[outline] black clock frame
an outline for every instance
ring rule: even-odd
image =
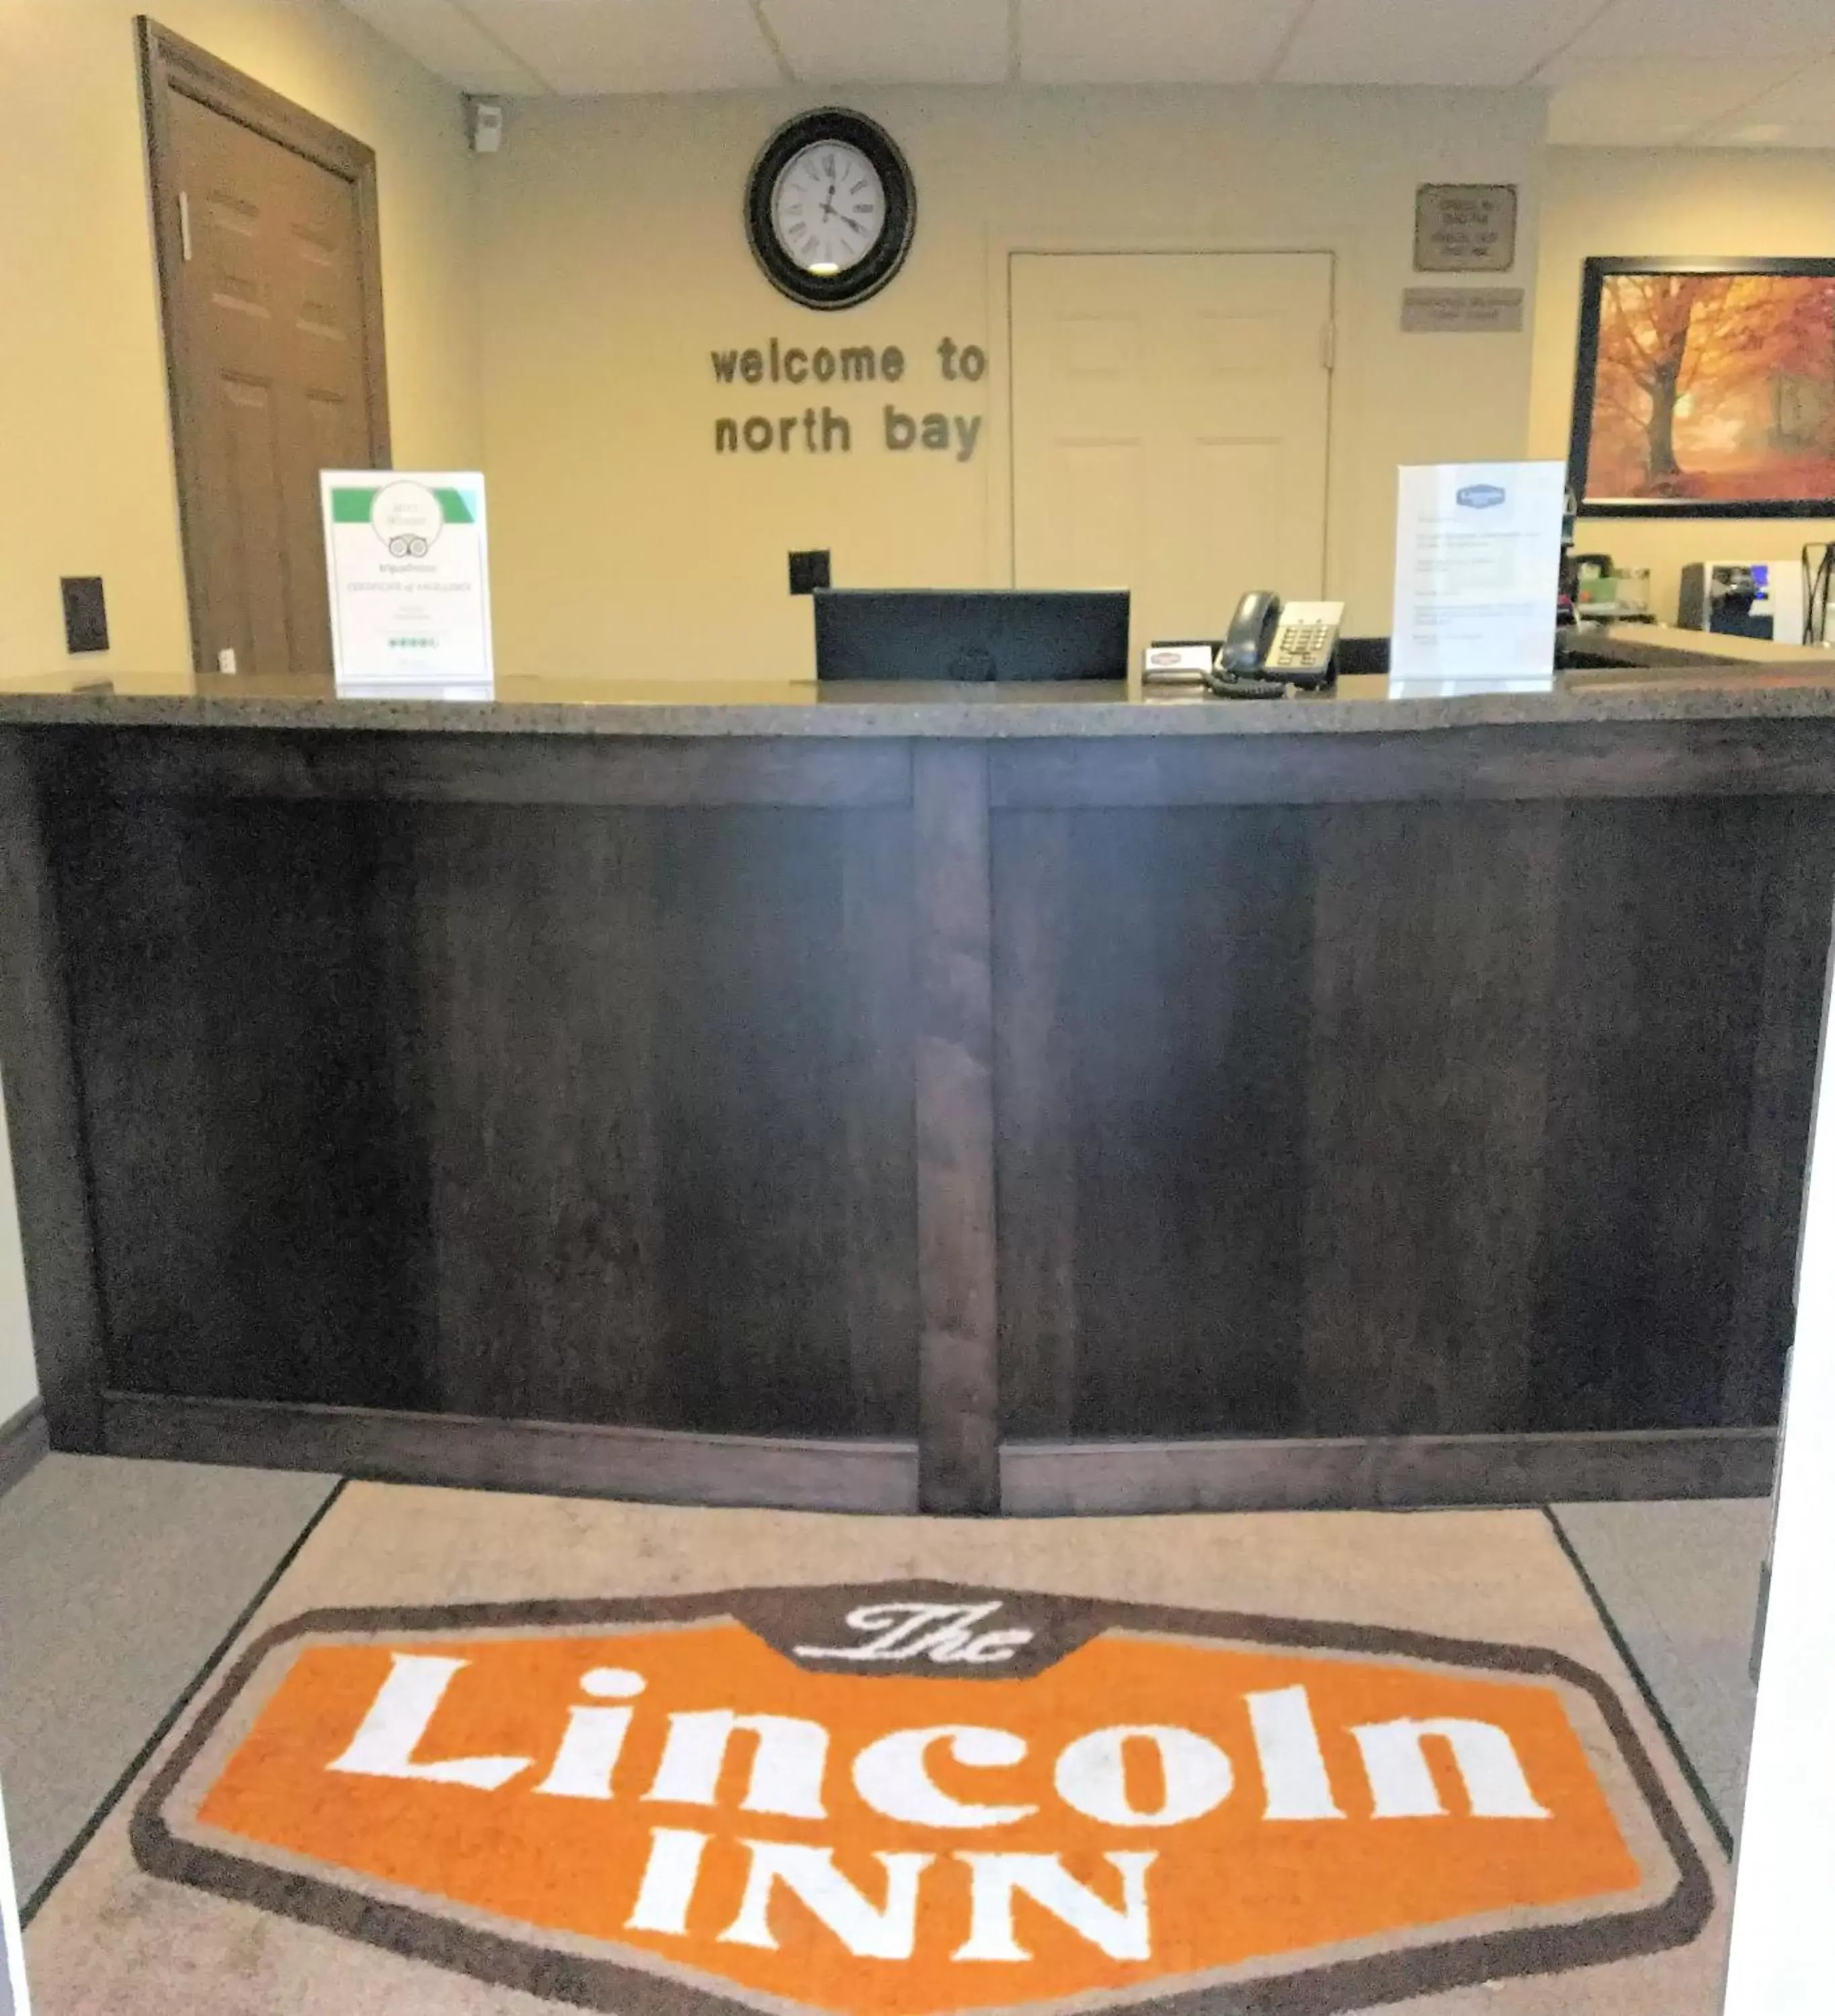
[[[744,206],[747,235],[755,259],[773,287],[798,304],[816,310],[840,310],[856,305],[881,291],[901,269],[910,249],[916,225],[916,194],[909,166],[895,142],[876,122],[859,113],[836,106],[799,114],[777,129],[766,142],[748,178]],[[879,241],[865,258],[843,272],[828,276],[811,273],[790,257],[777,239],[770,211],[778,179],[790,160],[808,147],[828,139],[855,147],[867,157],[879,175],[885,197],[885,224]]]

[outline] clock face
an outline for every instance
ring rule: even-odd
[[[835,276],[859,265],[875,247],[887,223],[885,192],[879,172],[864,152],[845,141],[830,140],[805,146],[789,160],[778,176],[770,204],[773,229],[786,256],[805,272],[820,276]]]
[[[843,309],[872,297],[897,274],[908,252],[915,227],[915,196],[909,169],[895,142],[882,128],[860,113],[832,108],[798,116],[771,136],[752,170],[746,193],[746,227],[753,253],[772,285],[802,305],[820,309]]]

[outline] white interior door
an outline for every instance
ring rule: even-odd
[[[1315,599],[1324,592],[1333,265],[1329,254],[1022,254],[1011,258],[1015,581],[1017,587],[1130,587],[1134,641],[1219,635],[1240,594],[1271,587],[1286,599]]]

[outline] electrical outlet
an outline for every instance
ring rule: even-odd
[[[66,577],[60,581],[67,651],[73,655],[106,652],[110,646],[103,580],[99,577]]]

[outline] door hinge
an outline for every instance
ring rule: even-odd
[[[191,263],[193,255],[193,250],[189,196],[186,192],[181,190],[178,198],[182,258],[185,263]]]
[[[1336,366],[1337,343],[1336,322],[1328,321],[1321,326],[1320,351],[1321,368],[1328,373],[1334,372]]]

